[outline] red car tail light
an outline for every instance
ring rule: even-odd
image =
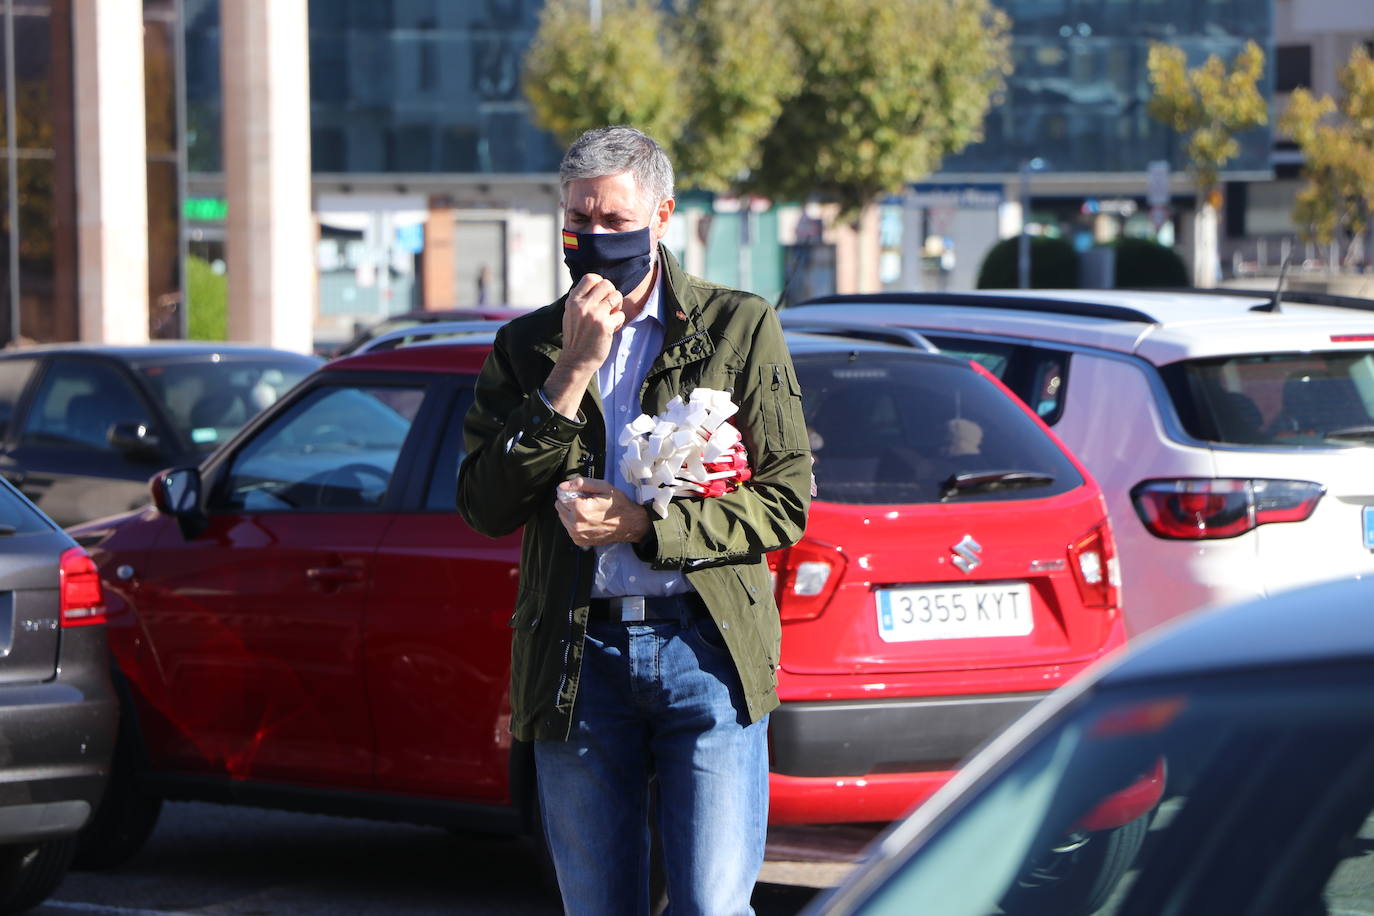
[[[107,619],[99,573],[94,563],[81,547],[72,547],[63,552],[60,559],[60,605],[61,625],[65,627],[104,623]]]
[[[1112,539],[1104,526],[1097,526],[1070,545],[1068,549],[1071,566],[1083,601],[1086,607],[1109,608],[1118,606],[1119,573]]]
[[[769,565],[774,578],[776,598],[782,620],[810,620],[820,616],[838,586],[848,561],[840,548],[806,539],[791,547],[771,555]]]
[[[1324,493],[1324,486],[1314,482],[1289,480],[1216,478],[1212,479],[1180,479],[1143,481],[1132,490],[1132,499],[1138,514],[1149,531],[1158,537],[1169,539],[1220,539],[1238,536],[1262,524],[1303,521],[1310,516]]]

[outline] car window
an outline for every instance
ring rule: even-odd
[[[999,379],[1005,379],[1014,349],[1013,345],[995,343],[959,338],[934,336],[926,332],[925,336],[945,354],[977,362]]]
[[[459,378],[460,386],[448,415],[447,423],[440,446],[425,503],[427,509],[453,512],[456,506],[458,469],[466,453],[463,440],[463,421],[467,411],[473,402],[475,377],[468,376]]]
[[[153,419],[146,405],[127,378],[104,360],[55,358],[51,361],[43,375],[31,406],[25,417],[21,437],[24,444],[66,446],[87,449],[109,450],[108,431],[114,423],[134,423],[153,426]]]
[[[1332,352],[1251,355],[1186,361],[1160,369],[1187,432],[1200,439],[1230,444],[1252,444],[1302,447],[1374,442],[1374,351],[1342,351]]]
[[[180,436],[202,454],[208,453],[230,437],[256,414],[277,401],[311,371],[312,364],[298,360],[262,360],[226,361],[205,359],[195,362],[144,364],[139,370],[156,397],[163,406]]]
[[[934,834],[859,911],[866,914],[927,911],[956,916],[1076,913],[1118,916],[1236,912],[1251,914],[1374,913],[1374,679],[1367,665],[1333,663],[1326,669],[1188,679],[1157,688],[1133,688],[1091,700],[1019,755]]]
[[[374,510],[382,508],[401,449],[425,394],[421,386],[370,386],[343,384],[319,386],[261,430],[234,456],[224,484],[223,508],[246,511]]]
[[[8,433],[9,426],[25,386],[36,362],[31,359],[0,360],[0,439]]]
[[[933,334],[923,331],[926,337],[939,348],[942,353],[977,362],[1002,381],[1028,404],[1048,424],[1053,425],[1063,413],[1069,356],[1067,352],[1036,346],[1028,346]]]
[[[825,501],[858,504],[927,503],[949,501],[1013,500],[1051,496],[1081,486],[1083,479],[1060,449],[1009,395],[965,365],[896,352],[858,351],[800,355],[795,359],[813,456],[818,498]]]
[[[17,535],[52,532],[56,527],[37,511],[6,482],[0,478],[0,553],[4,552],[4,539]]]

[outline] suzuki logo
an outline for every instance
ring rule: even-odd
[[[969,535],[965,535],[959,542],[952,547],[953,556],[953,563],[966,575],[982,563],[980,555],[982,546]]]

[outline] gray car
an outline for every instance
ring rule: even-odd
[[[218,342],[163,341],[140,345],[73,343],[37,345],[0,351],[0,473],[62,527],[139,507],[149,502],[147,480],[161,468],[198,462],[264,407],[270,405],[322,362],[316,357],[271,348]]]
[[[0,478],[0,913],[20,913],[46,898],[61,881],[77,849],[79,831],[88,824],[101,799],[107,781],[118,722],[118,705],[110,674],[103,595],[97,571],[83,549],[10,484]]]
[[[1143,639],[1124,655],[1056,692],[968,762],[945,788],[874,843],[867,864],[807,913],[1052,916],[1215,916],[1372,916],[1374,910],[1374,581],[1366,577],[1312,586],[1191,618]]]

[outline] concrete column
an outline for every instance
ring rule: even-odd
[[[880,252],[880,214],[878,204],[870,203],[862,212],[858,234],[858,248],[857,252],[858,266],[857,286],[859,292],[868,293],[881,291]]]
[[[455,211],[449,198],[444,195],[433,195],[429,198],[428,214],[424,230],[424,246],[422,264],[422,290],[424,309],[441,309],[450,307],[457,302],[457,289],[455,272]]]
[[[75,69],[79,336],[82,341],[136,343],[148,340],[148,236],[144,92],[143,7],[141,0],[75,0],[72,7]]]
[[[859,280],[861,273],[859,251],[859,234],[851,222],[832,224],[830,235],[835,247],[835,277],[836,293],[843,294],[859,293],[863,291]]]
[[[235,0],[221,3],[224,172],[228,205],[226,244],[229,303],[229,338],[310,353],[317,305],[310,161],[307,0]]]

